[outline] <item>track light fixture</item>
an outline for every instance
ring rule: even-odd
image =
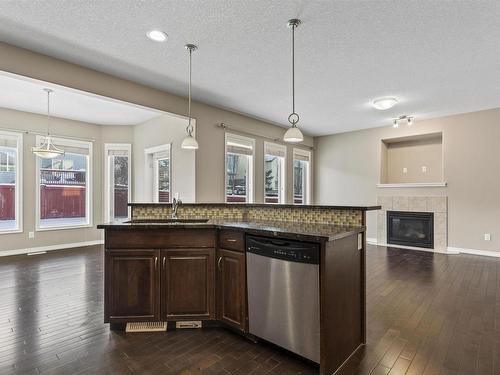
[[[398,128],[399,126],[399,122],[405,120],[406,120],[408,126],[412,126],[414,123],[414,117],[412,116],[406,115],[402,115],[392,120],[392,125],[394,128]]]

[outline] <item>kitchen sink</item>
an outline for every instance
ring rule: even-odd
[[[125,221],[125,223],[148,224],[156,224],[160,223],[169,224],[169,223],[173,224],[180,223],[178,224],[200,223],[205,223],[209,221],[209,219],[207,218],[196,218],[192,219],[186,218],[188,219],[175,218],[177,219],[140,219]]]

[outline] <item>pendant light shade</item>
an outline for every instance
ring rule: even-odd
[[[64,151],[53,144],[52,139],[49,132],[50,124],[50,95],[53,91],[51,89],[45,88],[44,90],[47,95],[47,124],[46,135],[43,140],[42,144],[40,146],[32,147],[32,151],[35,155],[45,159],[52,159],[58,156],[64,155],[65,153]]]
[[[187,135],[183,140],[181,144],[181,149],[194,150],[198,149],[198,143],[193,134],[194,129],[192,124],[191,113],[191,84],[192,78],[191,80],[192,72],[192,52],[199,48],[193,44],[186,44],[185,47],[189,53],[189,77],[188,100],[188,124],[186,128]]]
[[[299,128],[295,126],[290,127],[285,133],[284,137],[284,141],[290,143],[298,143],[303,141],[304,139],[303,135]]]
[[[181,148],[184,149],[191,150],[195,150],[199,148],[198,143],[196,139],[191,135],[193,134],[188,134],[183,140],[181,144]]]
[[[292,113],[289,115],[288,120],[292,126],[286,132],[284,136],[284,141],[288,143],[301,143],[304,139],[303,134],[297,126],[297,124],[299,121],[299,115],[295,111],[295,63],[294,42],[294,38],[295,28],[299,26],[301,22],[299,19],[290,19],[287,24],[292,30]]]

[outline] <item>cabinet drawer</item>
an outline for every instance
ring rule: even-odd
[[[232,230],[221,230],[219,233],[219,247],[222,248],[231,250],[242,251],[242,253],[245,249],[244,236],[244,232],[240,231]]]
[[[215,229],[183,229],[167,228],[165,230],[157,229],[110,230],[106,230],[106,237],[105,241],[107,249],[140,249],[177,248],[200,248],[207,247],[211,248],[215,247]]]

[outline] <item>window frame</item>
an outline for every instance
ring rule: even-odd
[[[15,139],[16,143],[16,162],[15,171],[16,175],[15,186],[15,214],[16,228],[10,229],[0,230],[0,235],[3,234],[23,233],[23,149],[23,132],[0,130],[0,137],[11,138]]]
[[[93,145],[93,141],[86,141],[69,138],[51,137],[53,142],[55,144],[64,148],[64,146],[86,148],[88,148],[86,178],[86,195],[85,197],[86,223],[82,224],[75,224],[51,226],[41,226],[40,211],[40,168],[41,166],[40,162],[41,158],[35,155],[34,156],[36,160],[35,166],[36,192],[35,215],[35,231],[39,232],[70,229],[88,228],[93,226]],[[37,135],[35,144],[40,145],[45,136]]]
[[[292,155],[292,203],[296,205],[307,205],[311,204],[311,188],[312,182],[311,175],[312,153],[313,152],[298,148],[293,148]],[[296,159],[295,156],[298,155],[308,158],[307,175],[302,177],[305,181],[306,187],[306,191],[304,196],[303,194],[304,203],[295,203],[295,194],[294,188],[295,174],[295,170],[294,163]]]
[[[172,181],[173,170],[172,143],[164,144],[144,149],[146,174],[144,180],[145,186],[145,191],[149,191],[149,194],[153,203],[158,203],[169,204],[172,202],[173,194],[173,179]],[[170,189],[168,202],[159,202],[157,170],[155,164],[158,160],[162,160],[167,158],[159,158],[155,159],[155,154],[161,153],[163,152],[168,152],[169,164],[169,183]]]
[[[265,204],[285,204],[286,200],[286,189],[287,181],[286,179],[287,175],[286,171],[287,167],[287,149],[286,145],[272,142],[264,142],[263,165],[263,186],[264,190],[263,195],[263,200]],[[277,203],[267,202],[266,201],[266,155],[274,155],[268,152],[268,148],[275,148],[280,149],[284,156],[275,156],[281,158],[282,160],[280,171],[280,185]]]
[[[248,174],[247,183],[247,191],[246,200],[245,204],[254,202],[255,192],[255,144],[256,142],[254,138],[246,137],[241,135],[225,132],[224,151],[224,181],[223,185],[224,191],[224,203],[231,204],[243,204],[238,202],[227,202],[227,164],[228,146],[228,142],[232,141],[236,143],[240,142],[242,144],[250,144],[252,153],[251,155],[245,155],[250,157],[247,174]],[[238,155],[240,154],[230,153],[233,154]]]
[[[104,168],[105,172],[104,203],[104,217],[107,222],[114,220],[114,210],[111,205],[112,201],[111,196],[111,166],[109,158],[109,151],[123,151],[127,152],[128,160],[129,160],[128,165],[128,202],[131,202],[132,194],[132,145],[129,143],[104,143]],[[129,206],[127,219],[131,219],[131,210]]]

